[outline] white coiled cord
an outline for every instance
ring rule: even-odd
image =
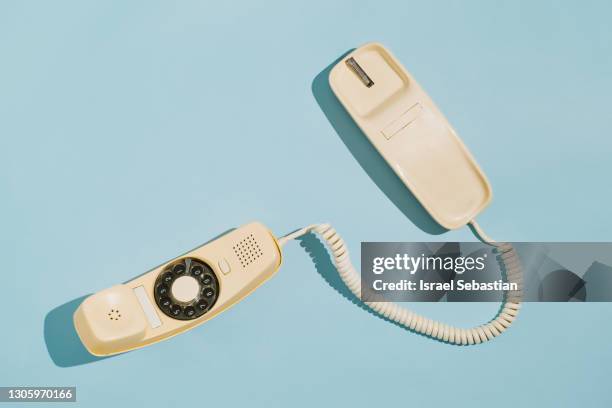
[[[497,259],[505,273],[507,283],[517,283],[518,290],[506,292],[504,302],[497,315],[489,322],[479,326],[467,329],[456,327],[424,317],[395,303],[387,302],[365,301],[364,303],[375,312],[413,331],[441,341],[457,345],[467,345],[478,344],[492,339],[500,335],[511,325],[518,314],[522,295],[522,270],[518,256],[514,248],[509,243],[497,243],[487,236],[475,221],[471,221],[470,225],[483,241],[496,247],[498,254]],[[361,279],[351,262],[348,249],[339,234],[329,224],[316,224],[298,230],[279,239],[278,243],[281,247],[289,241],[311,232],[316,232],[325,242],[333,255],[335,266],[343,282],[357,298],[362,299],[361,286]]]

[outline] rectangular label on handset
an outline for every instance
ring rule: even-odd
[[[154,308],[146,293],[144,286],[139,286],[133,289],[133,290],[148,320],[150,325],[153,329],[161,326],[162,325],[161,321]]]

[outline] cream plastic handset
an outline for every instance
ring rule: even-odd
[[[252,223],[236,229],[208,243],[166,263],[124,284],[117,285],[90,296],[79,306],[74,315],[75,328],[81,340],[89,352],[99,356],[115,354],[142,347],[168,338],[204,323],[238,302],[272,276],[278,269],[281,263],[281,252],[276,239],[261,223]]]

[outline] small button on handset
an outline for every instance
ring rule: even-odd
[[[213,307],[218,297],[219,287],[218,280],[213,270],[204,262],[194,258],[186,258],[174,262],[164,268],[157,278],[155,286],[155,295],[156,303],[164,314],[177,320],[188,320],[195,319],[203,315]]]
[[[218,261],[218,265],[223,274],[226,275],[231,271],[231,268],[229,262],[225,259],[224,258]]]

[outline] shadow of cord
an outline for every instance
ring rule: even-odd
[[[381,315],[371,309],[360,299],[354,295],[344,283],[339,275],[337,270],[331,259],[326,247],[313,233],[309,233],[297,239],[300,243],[300,247],[304,248],[313,261],[317,271],[326,282],[335,290],[352,303],[366,311],[370,314],[409,332],[434,340],[441,343],[452,345],[457,345],[413,330]]]

